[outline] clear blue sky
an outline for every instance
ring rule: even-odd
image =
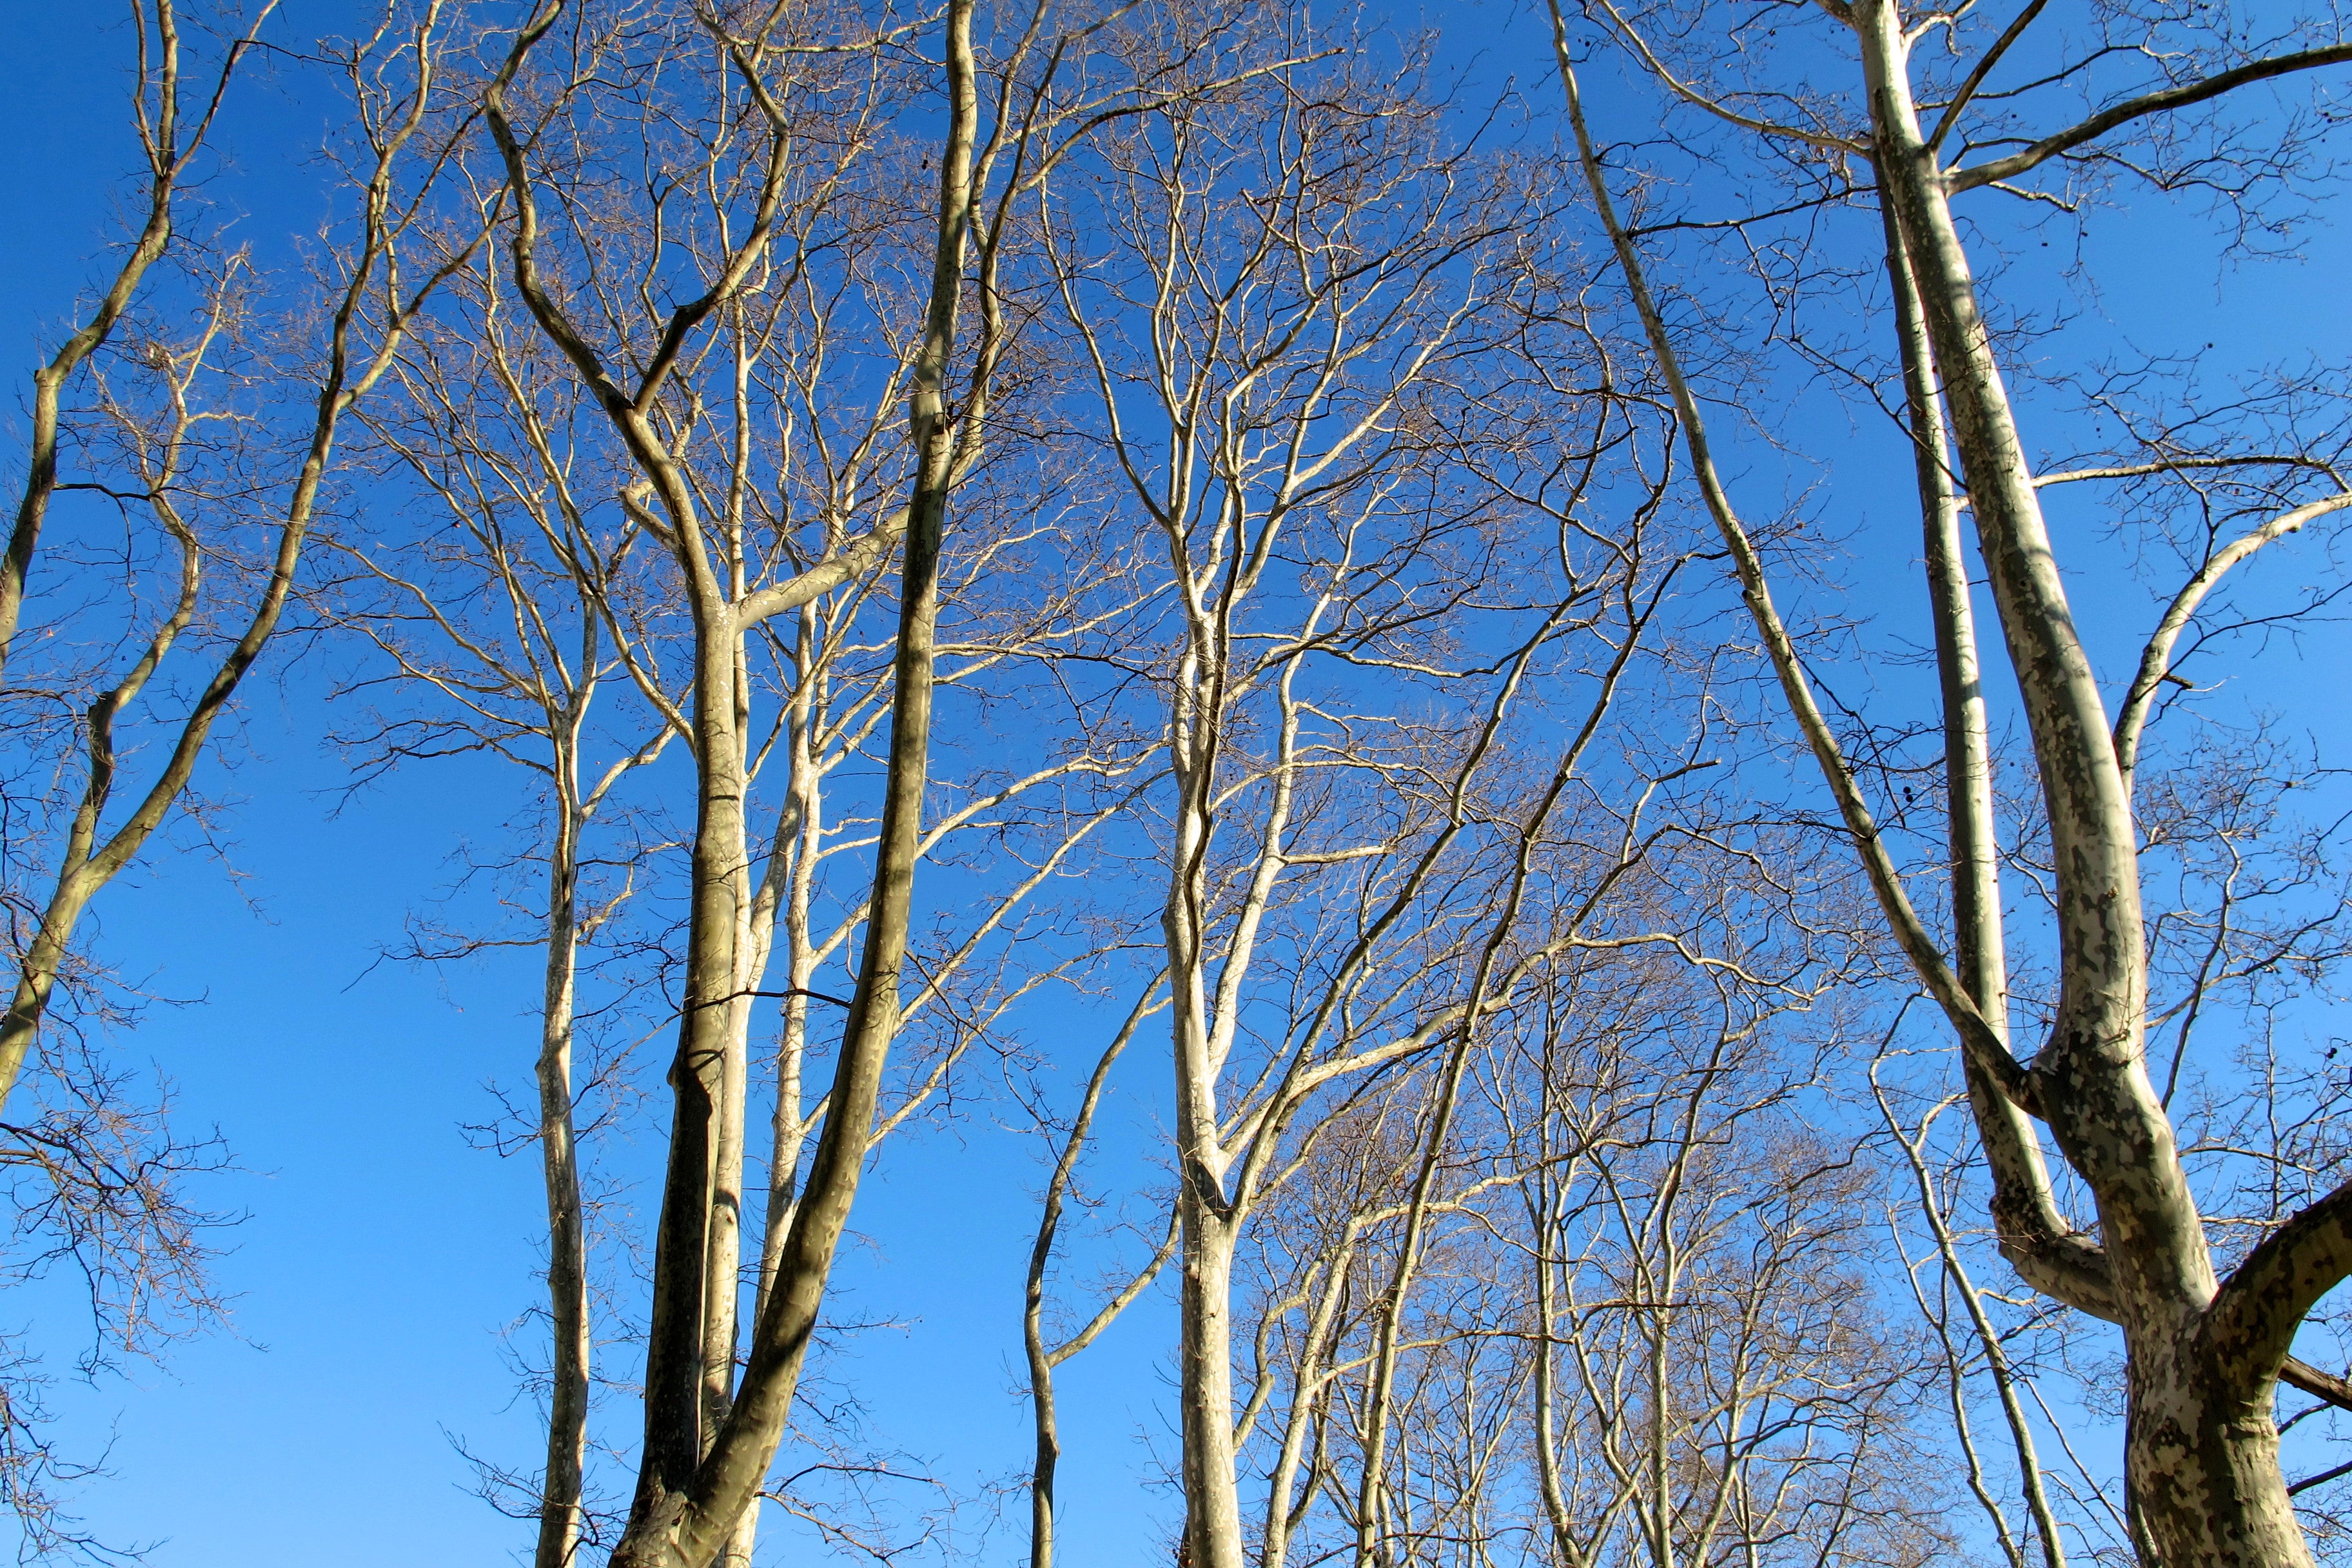
[[[412,910],[448,884],[458,843],[495,832],[512,784],[490,767],[458,763],[401,776],[332,816],[341,768],[316,746],[318,672],[280,661],[252,693],[233,779],[236,884],[215,862],[170,855],[108,891],[99,907],[103,951],[127,972],[194,1005],[154,1008],[121,1048],[172,1076],[187,1125],[217,1124],[248,1173],[215,1181],[207,1201],[248,1213],[220,1276],[237,1299],[232,1329],[176,1349],[167,1368],[56,1391],[69,1442],[112,1443],[110,1470],[79,1499],[89,1523],[113,1541],[163,1541],[158,1568],[499,1562],[527,1536],[470,1495],[453,1436],[485,1454],[528,1465],[536,1438],[530,1405],[515,1398],[499,1333],[529,1303],[540,1211],[535,1166],[468,1149],[459,1128],[487,1119],[486,1079],[526,1082],[537,972],[529,953],[432,974],[373,962]],[[1026,1462],[1016,1331],[1030,1165],[1018,1144],[982,1116],[956,1136],[929,1134],[890,1149],[862,1200],[857,1223],[870,1239],[845,1269],[860,1309],[906,1324],[875,1333],[856,1364],[879,1436],[935,1461],[942,1477],[970,1491]],[[32,344],[46,343],[93,273],[131,150],[121,113],[124,39],[106,0],[12,1],[0,34],[0,78],[11,83],[10,153],[0,172],[0,355],[15,441]],[[2230,270],[2174,265],[2180,218],[2108,216],[2091,243],[2107,321],[2088,315],[2061,339],[2095,348],[2123,327],[2148,349],[2224,342],[2239,360],[2345,350],[2352,327],[2340,301],[2352,255],[2337,230],[2318,237],[2310,262]],[[1149,1487],[1143,1434],[1163,1438],[1168,1310],[1151,1300],[1066,1373],[1066,1549],[1072,1563],[1137,1561],[1174,1507],[1166,1489]],[[311,226],[315,177],[301,166],[321,119],[293,98],[252,82],[226,120],[233,166],[214,189],[248,212],[242,230],[268,259]],[[1493,0],[1431,9],[1464,56],[1548,71],[1544,29]],[[1874,505],[1903,517],[1902,469],[1867,431],[1831,509],[1859,524]],[[69,1294],[45,1290],[0,1302],[0,1331],[71,1305]],[[1127,1062],[1137,1105],[1156,1088],[1160,1058],[1140,1047]],[[276,36],[298,40],[329,5],[289,0]],[[1003,1561],[1021,1539],[1017,1499],[991,1547]]]

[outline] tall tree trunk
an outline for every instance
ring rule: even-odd
[[[630,1524],[612,1558],[614,1568],[707,1568],[736,1536],[743,1514],[755,1501],[785,1428],[837,1247],[856,1194],[875,1121],[883,1071],[900,1021],[900,978],[908,958],[915,875],[919,859],[935,672],[940,548],[962,440],[978,441],[978,431],[961,431],[946,407],[945,379],[954,346],[971,209],[978,104],[971,38],[973,0],[950,0],[945,28],[950,122],[941,164],[939,223],[924,339],[918,354],[910,400],[916,473],[905,534],[899,624],[893,663],[892,723],[873,885],[857,979],[822,1133],[775,1265],[774,1279],[735,1398],[700,1463],[658,1472],[651,1446],[653,1402],[677,1399],[673,1388],[648,1386],[648,1448]],[[674,1210],[696,1228],[674,1243],[679,1268],[702,1264],[717,1084],[687,1074],[680,1079],[681,1113],[667,1180],[692,1188],[692,1201],[665,1201],[665,1232]],[[699,1393],[700,1296],[692,1300],[693,1363],[683,1390],[689,1409]],[[740,842],[740,776],[731,797],[706,789],[707,812],[730,811]],[[690,1000],[711,994],[699,973],[690,976]],[[722,1053],[714,1048],[698,1069],[717,1076]],[[737,969],[731,952],[719,974],[732,987]],[[683,1114],[690,1091],[698,1099],[698,1121]],[[735,911],[713,904],[732,936]],[[735,679],[730,652],[723,679]],[[706,655],[705,677],[719,674]]]
[[[1922,514],[1926,563],[1942,710],[1956,969],[1987,1023],[2005,1041],[2009,1038],[2005,942],[1986,700],[1950,453],[1929,336],[1906,247],[1891,204],[1880,203]],[[2005,1250],[2030,1258],[2043,1239],[2061,1229],[2038,1137],[2028,1119],[1965,1051],[1961,1068],[1981,1142],[2000,1174],[1995,1184],[1994,1219]],[[1923,1164],[1916,1166],[1924,1205],[1955,1288],[1961,1291],[1999,1391],[2021,1468],[2021,1484],[2047,1568],[2064,1568],[2063,1546],[2047,1498],[2033,1440],[2015,1395],[2004,1354],[1955,1251]]]
[[[2123,1328],[2127,1355],[2126,1497],[2144,1561],[2170,1565],[2303,1564],[2309,1557],[2279,1469],[2270,1375],[2251,1376],[2209,1350],[2205,1313],[2219,1289],[2201,1222],[2144,1061],[2146,981],[2136,834],[2103,700],[2071,613],[1934,150],[1925,144],[1908,88],[1906,39],[1892,0],[1869,0],[1853,9],[1886,190],[1912,268],[1966,472],[1970,507],[2036,754],[2057,871],[2060,998],[2054,1027],[2032,1068],[2041,1111],[2098,1205],[2113,1312]]]
[[[1241,1223],[1225,1188],[1230,1157],[1220,1142],[1217,1109],[1219,1017],[1215,1016],[1206,968],[1208,878],[1222,712],[1217,712],[1219,636],[1209,614],[1194,596],[1189,614],[1188,649],[1178,673],[1172,749],[1181,797],[1162,921],[1171,992],[1171,1033],[1178,1105],[1177,1142],[1181,1262],[1179,1392],[1187,1568],[1242,1568],[1243,1553],[1234,1448],[1231,1361],[1232,1265]],[[1237,942],[1225,960],[1230,972],[1247,962]]]
[[[793,1214],[799,1163],[809,1129],[803,1099],[810,985],[815,977],[816,948],[810,924],[815,867],[822,846],[822,777],[813,746],[823,682],[816,605],[813,603],[796,612],[797,675],[785,712],[787,783],[768,866],[746,922],[740,1002],[743,1009],[735,1041],[748,1076],[750,1006],[763,985],[781,932],[786,969],[777,1044],[773,1058],[774,1083],[768,1156],[769,1185],[755,1277],[752,1320],[756,1325],[766,1310]],[[758,1536],[760,1509],[747,1507],[716,1562],[716,1568],[750,1568]],[[740,1213],[743,1132],[735,1135],[736,1205]],[[736,1342],[730,1322],[725,1351],[731,1369]],[[740,1122],[748,1095],[736,1097]]]
[[[695,592],[698,821],[690,858],[691,898],[683,1006],[677,1050],[668,1074],[674,1105],[657,1234],[646,1363],[645,1437],[632,1518],[656,1515],[688,1492],[706,1451],[705,1327],[711,1226],[726,1065],[736,984],[744,784],[735,729],[735,617],[712,584]],[[694,524],[690,510],[676,520],[681,535]]]
[[[732,1395],[737,1356],[748,1085],[749,1037],[753,1000],[769,944],[754,930],[748,844],[740,841],[733,849],[736,928],[731,947],[734,967],[728,1002],[720,1010],[726,1022],[716,1078],[717,1096],[702,1326],[703,1437],[705,1448],[724,1420]],[[736,733],[740,742],[746,730],[745,716],[739,708]],[[735,771],[740,778],[746,774],[739,750]]]
[[[549,1229],[547,1278],[552,1332],[548,1440],[534,1568],[572,1568],[581,1536],[581,1503],[586,1446],[591,1340],[583,1209],[574,1141],[572,1054],[576,974],[579,816],[566,789],[559,799],[556,839],[551,850],[548,927],[541,1050],[537,1066],[541,1142]]]

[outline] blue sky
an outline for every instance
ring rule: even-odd
[[[122,1049],[171,1077],[185,1125],[217,1125],[247,1171],[212,1182],[205,1201],[246,1213],[220,1276],[236,1300],[229,1329],[176,1348],[167,1364],[55,1392],[70,1442],[111,1443],[110,1477],[88,1485],[79,1510],[108,1539],[158,1542],[158,1568],[450,1561],[497,1562],[525,1537],[473,1497],[453,1441],[522,1464],[534,1445],[531,1406],[515,1398],[499,1332],[529,1302],[540,1201],[533,1165],[471,1149],[460,1129],[488,1116],[487,1079],[525,1080],[537,974],[530,954],[508,954],[432,973],[374,962],[410,913],[450,886],[457,845],[498,832],[512,783],[487,765],[459,762],[396,776],[337,811],[342,767],[313,741],[327,656],[314,654],[251,688],[226,791],[236,878],[205,857],[166,854],[107,892],[98,909],[101,945],[125,973],[189,1005],[152,1006]],[[1028,1151],[981,1110],[968,1124],[901,1141],[888,1151],[862,1197],[845,1281],[858,1308],[902,1324],[871,1331],[850,1359],[878,1436],[929,1460],[952,1486],[973,1493],[1025,1461],[1027,1435],[1016,1391],[1020,1271],[1028,1233]],[[12,84],[11,154],[0,166],[0,362],[14,389],[97,268],[131,147],[119,110],[123,36],[99,0],[41,6],[16,0],[0,34],[0,71]],[[2102,218],[2087,257],[2105,298],[2053,344],[2183,349],[2221,342],[2241,361],[2345,352],[2352,333],[2340,289],[2352,258],[2341,230],[2323,231],[2302,263],[2179,265],[2191,218],[2129,212]],[[1149,1486],[1143,1436],[1165,1439],[1166,1302],[1154,1297],[1065,1373],[1064,1542],[1071,1562],[1137,1560],[1174,1509],[1166,1489]],[[231,167],[215,187],[263,257],[283,260],[313,221],[315,175],[302,163],[322,123],[298,93],[253,81],[227,119]],[[1547,45],[1531,18],[1491,1],[1432,9],[1453,50],[1532,64]],[[1826,506],[1851,525],[1882,510],[1907,528],[1904,471],[1866,431]],[[1128,1058],[1117,1125],[1145,1131],[1160,1058],[1142,1047]],[[2145,623],[2145,605],[2102,594],[2085,603],[2085,619],[2111,635]],[[0,1330],[70,1308],[70,1293],[48,1288],[0,1305]],[[290,39],[325,7],[292,0],[277,26]],[[1020,1537],[1017,1503],[994,1535],[991,1557],[1009,1557]],[[1862,585],[1903,563],[1864,561]],[[1549,107],[1547,78],[1525,85]]]
[[[462,1128],[490,1119],[489,1080],[528,1087],[539,976],[535,954],[509,952],[429,973],[377,960],[413,913],[449,893],[462,843],[492,838],[518,800],[510,773],[462,759],[400,774],[346,803],[344,767],[314,739],[338,655],[282,647],[247,691],[243,726],[205,783],[230,798],[228,861],[165,852],[107,891],[94,921],[100,950],[136,984],[189,1005],[152,1006],[121,1049],[172,1079],[180,1126],[217,1127],[244,1169],[207,1183],[201,1201],[243,1213],[217,1276],[235,1300],[227,1327],[87,1387],[68,1375],[75,1296],[62,1279],[18,1296],[0,1328],[32,1322],[62,1375],[51,1396],[66,1443],[82,1457],[105,1449],[110,1474],[79,1489],[75,1511],[110,1543],[153,1543],[160,1566],[414,1563],[420,1549],[451,1561],[501,1562],[530,1536],[475,1498],[458,1445],[498,1462],[528,1465],[540,1440],[530,1401],[518,1398],[501,1333],[531,1302],[542,1209],[534,1159],[501,1160],[470,1146]],[[994,1518],[987,1487],[1026,1460],[1029,1435],[1018,1390],[1020,1287],[1031,1225],[1029,1150],[984,1119],[961,1135],[901,1138],[867,1183],[841,1272],[844,1310],[892,1320],[846,1353],[876,1438],[914,1455],[966,1500],[961,1531]],[[0,362],[17,384],[100,265],[119,212],[113,181],[136,154],[121,107],[129,38],[108,6],[15,7],[0,40],[0,68],[24,85],[15,155],[0,166],[0,206],[25,216],[0,231]],[[1156,1422],[1159,1302],[1151,1301],[1066,1371],[1065,1537],[1074,1552],[1150,1535],[1170,1507],[1128,1474],[1133,1436]],[[283,266],[318,219],[318,174],[304,166],[328,123],[297,71],[238,88],[206,195],[239,214],[232,235]],[[274,27],[282,43],[347,6],[288,5]],[[635,1416],[616,1404],[604,1419],[625,1441]],[[608,1366],[629,1376],[638,1352],[621,1344]]]

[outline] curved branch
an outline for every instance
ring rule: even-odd
[[[1704,94],[1674,74],[1625,17],[1607,0],[1598,0],[1599,5],[1649,72],[1682,100],[1741,128],[1765,135],[1789,138],[1817,147],[1860,155],[1869,152],[1868,142],[1745,116]]]
[[[2013,177],[2131,121],[2216,98],[2243,85],[2301,70],[2352,61],[2352,44],[2340,44],[2248,63],[2189,84],[2152,92],[2126,100],[2007,157],[1951,171],[1945,178],[1947,191],[1955,194]]]
[[[1700,409],[1685,379],[1636,253],[1607,189],[1583,114],[1559,1],[1551,0],[1555,50],[1583,172],[1626,279],[1654,356],[1672,395],[1704,500],[1734,560],[1743,595],[1794,716],[1805,734],[1892,931],[1928,992],[1953,1025],[1968,1055],[2014,1104],[2039,1115],[2039,1088],[1983,1015],[1919,919],[1860,788],[1820,708],[1786,626],[1774,605],[1759,555],[1714,466]]]
[[[61,389],[78,368],[105,345],[134,299],[146,273],[173,240],[173,205],[188,164],[204,142],[242,57],[253,45],[277,1],[270,0],[226,52],[213,88],[209,106],[184,140],[180,105],[182,79],[177,16],[172,0],[157,0],[155,17],[162,57],[154,77],[155,106],[152,119],[143,106],[149,80],[142,76],[138,119],[149,166],[148,198],[140,233],[91,313],[34,375],[33,425],[25,484],[0,565],[0,665],[5,665],[21,617],[26,584],[52,496],[58,484]]]
[[[2145,648],[2137,672],[2121,705],[2113,733],[2117,763],[2127,793],[2130,787],[2139,743],[2155,694],[2169,670],[2172,652],[2182,630],[2222,575],[2231,568],[2268,543],[2301,529],[2308,521],[2352,506],[2352,492],[2346,492],[2296,508],[2252,530],[2215,554],[2175,596]]]
[[[2247,1384],[2285,1376],[2293,1338],[2317,1300],[2352,1274],[2352,1182],[2347,1182],[2303,1209],[2260,1244],[2225,1280],[2204,1313],[2202,1338],[2217,1371]],[[2290,1383],[2333,1403],[2345,1403],[2352,1386],[2298,1363]]]
[[[2135,478],[2193,470],[2269,466],[2307,468],[2326,474],[2342,482],[2333,467],[2320,460],[2294,454],[2256,454],[2238,456],[2179,457],[2142,463],[2081,468],[2034,476],[2033,484],[2037,489],[2061,484],[2102,479]]]

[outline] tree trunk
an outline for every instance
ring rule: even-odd
[[[1926,563],[1940,688],[1956,969],[1987,1023],[2005,1042],[2009,1038],[2005,940],[1986,700],[1949,447],[1929,337],[1906,247],[1892,206],[1881,205],[1921,505]],[[1960,1057],[1969,1103],[1996,1177],[1993,1210],[2001,1247],[2030,1278],[2031,1258],[2066,1227],[2058,1220],[2039,1138],[2029,1121],[1965,1050]],[[1974,1286],[1961,1267],[1924,1163],[1911,1152],[1923,1206],[1937,1241],[1940,1258],[1964,1301],[1998,1391],[2021,1468],[2021,1485],[2047,1568],[2064,1568],[2063,1544],[2047,1498],[2033,1439],[2017,1399],[2007,1361]]]
[[[2071,615],[2032,479],[1933,150],[1926,145],[1909,93],[1906,43],[1892,0],[1872,0],[1853,9],[1885,188],[1914,275],[1966,472],[1971,510],[2032,735],[2057,868],[2061,995],[2055,1025],[2032,1071],[2041,1112],[2097,1203],[2110,1300],[2073,1303],[2113,1315],[2123,1328],[2127,1358],[2126,1492],[2142,1561],[2172,1568],[2303,1564],[2310,1561],[2280,1471],[2270,1404],[2272,1375],[2223,1365],[2208,1349],[2206,1312],[2218,1287],[2200,1218],[2144,1061],[2146,981],[2136,834],[2103,700]]]
[[[571,1568],[580,1540],[582,1491],[586,1444],[591,1341],[583,1215],[574,1139],[572,1062],[575,983],[578,817],[569,798],[558,801],[557,837],[551,853],[549,928],[541,1050],[537,1067],[541,1141],[549,1228],[548,1285],[552,1336],[548,1441],[534,1568]]]
[[[2207,1347],[2203,1314],[2191,1312],[2166,1328],[2154,1323],[2126,1333],[2128,1350],[2126,1462],[2126,1509],[2143,1568],[2291,1568],[2311,1562],[2282,1475],[2270,1378],[2252,1387],[2218,1364]]]
[[[1180,1367],[1183,1485],[1187,1502],[1185,1535],[1187,1568],[1243,1568],[1244,1558],[1234,1450],[1231,1358],[1232,1268],[1238,1228],[1188,1184],[1179,1200],[1181,1210],[1181,1355]]]
[[[704,1351],[711,1215],[736,968],[744,788],[733,722],[735,697],[734,617],[713,587],[696,595],[698,822],[691,855],[691,900],[686,978],[678,1045],[668,1076],[675,1100],[657,1234],[646,1364],[645,1442],[632,1519],[662,1517],[688,1493],[707,1447]],[[690,511],[678,521],[680,534],[695,525]]]
[[[1181,1475],[1186,1498],[1185,1568],[1242,1568],[1243,1555],[1234,1436],[1231,1356],[1232,1264],[1241,1223],[1224,1190],[1229,1159],[1219,1140],[1216,1027],[1206,969],[1208,876],[1221,714],[1215,710],[1217,639],[1197,598],[1191,608],[1188,648],[1178,673],[1171,746],[1181,798],[1162,921],[1171,993],[1171,1037],[1177,1099],[1178,1215],[1181,1232],[1180,1384]],[[1237,951],[1227,954],[1228,983],[1246,961]]]

